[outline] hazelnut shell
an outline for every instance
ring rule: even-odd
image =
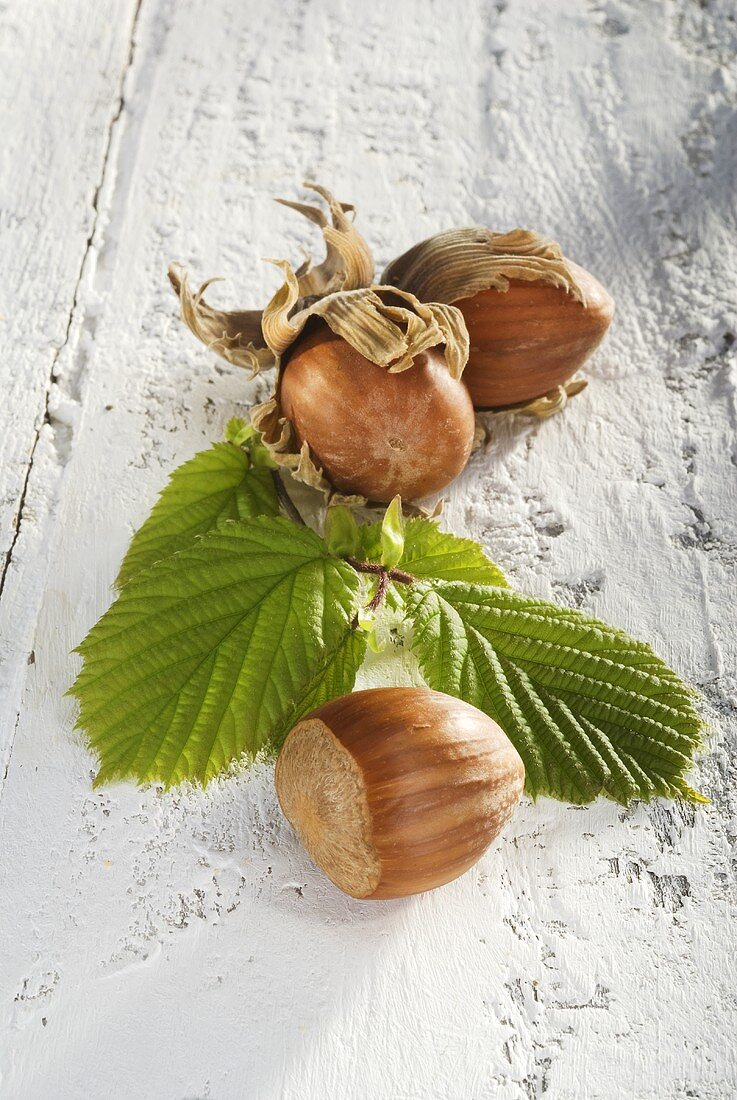
[[[342,493],[359,494],[372,501],[387,502],[398,494],[405,500],[421,499],[444,488],[464,469],[472,449],[475,426],[473,403],[463,380],[450,376],[441,346],[418,353],[409,368],[396,374],[371,362],[323,323],[315,330],[299,340],[283,368],[279,390],[282,412],[291,424],[300,447],[307,442],[315,465],[322,467],[331,484]]]
[[[501,407],[530,401],[551,391],[571,378],[601,342],[612,319],[614,303],[604,287],[584,269],[568,260],[568,265],[585,296],[586,306],[565,289],[548,283],[511,280],[508,291],[502,292],[492,287],[455,303],[463,314],[469,332],[470,352],[464,378],[476,408]]]
[[[287,736],[276,765],[276,788],[280,805],[311,856],[341,890],[356,898],[394,898],[429,890],[457,878],[476,862],[507,823],[520,798],[524,783],[524,766],[515,748],[495,721],[463,701],[428,689],[398,687],[359,691],[328,702],[298,723]]]

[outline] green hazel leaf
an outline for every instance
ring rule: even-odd
[[[400,567],[420,579],[464,580],[468,582],[499,586],[506,586],[507,582],[501,570],[487,558],[482,549],[477,543],[442,531],[434,521],[421,518],[413,518],[405,521],[404,550]],[[361,543],[358,556],[371,561],[381,561],[381,523],[360,527]]]
[[[121,567],[116,583],[118,587],[124,585],[139,571],[191,545],[196,538],[215,528],[220,521],[228,519],[245,519],[261,515],[278,515],[279,503],[269,469],[253,467],[247,451],[229,442],[215,444],[211,449],[198,454],[175,470],[146,521],[134,536]],[[231,421],[227,429],[236,432],[237,424]]]
[[[275,750],[296,720],[322,701],[351,690],[366,647],[354,625],[359,604],[360,580],[350,565],[329,556],[323,540],[308,528],[299,528],[285,518],[260,517],[246,522],[227,522],[186,549],[135,575],[78,649],[85,663],[71,692],[81,703],[78,724],[101,759],[97,782],[128,776],[169,785],[187,779],[205,782],[243,755],[252,758],[262,750]]]
[[[530,796],[547,795],[580,805],[602,794],[624,804],[635,798],[647,800],[658,795],[704,801],[684,780],[700,742],[701,721],[694,708],[694,694],[644,643],[585,615],[519,594],[510,589],[458,582],[437,581],[417,583],[404,591],[405,606],[413,625],[413,648],[429,686],[466,700],[494,718],[514,743],[526,766],[526,788]]]
[[[404,520],[402,512],[401,497],[395,496],[387,508],[380,527],[381,562],[386,568],[391,569],[397,566],[402,559],[405,544],[404,533]]]

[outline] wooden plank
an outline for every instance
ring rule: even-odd
[[[7,6],[0,15],[0,116],[3,120],[0,168],[2,191],[0,222],[0,390],[4,398],[0,418],[0,625],[0,762],[13,734],[19,678],[28,657],[40,590],[27,575],[28,551],[22,561],[13,558],[23,522],[30,537],[39,531],[53,503],[79,413],[77,390],[87,344],[93,331],[92,315],[81,332],[77,298],[97,259],[96,240],[101,218],[100,197],[122,110],[125,75],[130,64],[136,0],[104,0],[90,13],[89,5],[73,2],[54,12],[37,3]],[[36,485],[29,477],[35,460],[45,471]]]
[[[97,4],[91,18],[87,4],[66,4],[64,12],[50,13],[39,4],[16,5],[3,11],[3,34],[0,40],[0,107],[4,134],[0,156],[3,185],[3,218],[0,224],[3,286],[3,344],[0,365],[4,417],[9,417],[0,436],[0,468],[3,476],[0,518],[0,552],[5,559],[10,547],[35,437],[47,416],[46,401],[62,351],[68,342],[76,294],[98,218],[98,198],[113,127],[121,111],[122,81],[129,62],[135,4],[129,0]]]
[[[735,30],[727,0],[607,5],[525,0],[354,5],[211,2],[144,0],[111,171],[101,192],[96,264],[80,285],[68,360],[81,365],[63,478],[51,447],[39,451],[27,489],[40,518],[22,530],[13,555],[40,599],[32,664],[23,667],[23,708],[0,807],[0,1070],[8,1097],[213,1097],[532,1098],[723,1097],[737,1092],[734,1033],[734,858],[735,642],[734,332],[735,213],[732,198]],[[206,354],[181,327],[163,275],[170,258],[185,260],[198,275],[227,274],[220,302],[257,304],[275,282],[257,257],[288,254],[314,238],[267,196],[291,193],[302,176],[318,176],[356,204],[381,262],[434,229],[480,221],[502,230],[522,223],[549,233],[611,288],[619,307],[611,338],[591,367],[591,386],[562,416],[542,424],[496,419],[488,453],[476,456],[449,496],[449,527],[480,539],[521,588],[580,606],[648,640],[706,695],[714,730],[697,782],[714,801],[709,808],[523,805],[502,840],[472,872],[441,891],[399,903],[352,903],[338,894],[310,864],[279,815],[267,766],[196,790],[162,793],[122,784],[92,792],[93,762],[72,726],[70,650],[106,607],[119,558],[170,469],[218,434],[226,420],[266,390]],[[380,659],[364,670],[363,684],[413,679],[414,669]]]

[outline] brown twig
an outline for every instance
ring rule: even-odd
[[[413,576],[405,571],[394,568],[388,569],[379,563],[365,561],[361,561],[352,557],[345,559],[356,571],[370,574],[379,575],[386,574],[389,580],[405,584],[411,584],[416,580]]]

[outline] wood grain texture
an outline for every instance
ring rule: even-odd
[[[95,326],[95,309],[81,310],[80,301],[104,255],[100,238],[107,215],[106,188],[114,171],[137,8],[136,0],[102,0],[91,19],[84,3],[72,2],[50,16],[42,3],[8,4],[0,14],[0,116],[3,120],[3,140],[0,144],[0,387],[3,397],[0,422],[0,768],[4,769],[17,714],[13,715],[43,586],[35,568],[35,554],[22,547],[15,553],[23,518],[26,543],[43,540],[42,530],[54,503],[81,413],[80,390]],[[41,477],[29,476],[37,460]]]
[[[737,485],[735,479],[735,26],[732,0],[609,0],[323,3],[142,0],[116,122],[116,84],[130,50],[131,6],[14,4],[0,12],[3,103],[24,101],[12,140],[29,133],[29,101],[55,121],[3,178],[17,208],[38,188],[25,220],[28,255],[57,256],[11,310],[27,332],[52,332],[46,346],[12,346],[22,359],[3,400],[23,473],[55,347],[64,340],[105,144],[103,119],[113,126],[90,261],[79,286],[50,414],[60,420],[40,431],[3,596],[2,735],[11,750],[0,805],[0,1065],[2,1095],[23,1100],[350,1097],[384,1100],[723,1098],[737,1093],[734,945]],[[519,587],[593,612],[647,640],[706,696],[712,733],[697,781],[713,800],[709,808],[522,805],[502,839],[474,870],[438,892],[401,902],[353,903],[324,882],[277,813],[271,768],[167,795],[122,784],[92,792],[93,761],[73,729],[74,707],[62,694],[76,671],[69,652],[104,609],[130,533],[143,519],[168,474],[268,388],[209,356],[179,324],[165,269],[176,258],[198,275],[228,275],[211,297],[222,306],[264,301],[279,276],[257,259],[316,246],[310,227],[268,199],[313,176],[356,204],[381,265],[419,239],[450,225],[532,226],[554,238],[613,293],[618,311],[606,342],[590,363],[591,386],[561,415],[541,424],[494,418],[491,443],[453,487],[445,512],[448,528],[480,539]],[[1,467],[11,540],[21,480],[15,458]],[[362,687],[386,683],[398,666],[389,652],[364,670]],[[399,660],[403,682],[419,682],[412,662]],[[65,176],[65,202],[54,202],[56,171]],[[73,131],[89,142],[66,159]],[[74,66],[66,85],[53,77],[60,64]]]

